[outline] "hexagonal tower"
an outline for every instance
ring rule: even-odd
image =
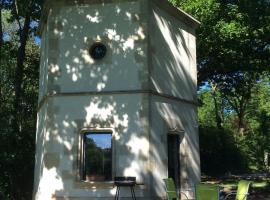
[[[177,9],[165,0],[46,0],[40,26],[41,42],[40,85],[36,145],[36,158],[33,200],[56,200],[113,199],[116,191],[113,182],[115,176],[136,176],[135,192],[137,199],[153,200],[162,199],[166,196],[162,179],[168,177],[173,177],[178,189],[185,190],[200,180],[200,174],[196,89],[196,59],[195,28],[199,25],[197,21],[182,11]],[[128,187],[120,190],[121,199],[131,199]]]

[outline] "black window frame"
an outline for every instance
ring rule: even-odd
[[[81,146],[80,151],[80,180],[86,182],[111,182],[113,179],[113,132],[110,130],[105,129],[103,130],[85,130],[81,132],[80,142]],[[111,167],[110,178],[107,180],[87,180],[86,177],[86,163],[85,165],[86,160],[85,160],[86,136],[92,134],[101,135],[110,134],[111,136]]]

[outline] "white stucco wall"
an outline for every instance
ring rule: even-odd
[[[142,23],[143,19],[140,18],[142,11],[142,5],[137,2],[120,2],[122,3],[90,4],[71,6],[64,5],[54,7],[49,14],[47,26],[49,32],[47,36],[49,39],[48,49],[52,50],[49,60],[49,68],[48,87],[47,92],[51,93],[60,92],[78,92],[101,91],[128,90],[137,90],[142,88],[147,79],[145,47],[144,41],[146,37]],[[108,52],[105,58],[101,61],[94,61],[89,54],[89,48],[94,41],[102,41],[107,47]]]
[[[38,130],[39,135],[38,142],[44,141],[43,145],[38,143],[39,147],[44,147],[38,151],[39,163],[36,167],[36,175],[41,177],[38,183],[36,180],[37,194],[36,199],[49,199],[53,195],[61,197],[95,197],[97,194],[110,197],[115,193],[115,188],[108,189],[100,188],[90,188],[86,190],[81,187],[76,187],[76,183],[84,184],[80,180],[76,180],[78,167],[78,143],[81,130],[92,128],[111,130],[113,135],[113,176],[136,176],[139,184],[148,184],[148,168],[149,146],[148,136],[149,131],[147,114],[148,112],[148,102],[144,95],[135,94],[133,95],[115,95],[93,96],[81,96],[59,97],[53,98],[48,101],[48,111],[46,125],[39,123],[37,127],[44,127]],[[67,177],[62,175],[69,172],[74,177]],[[142,195],[140,191],[136,191],[137,196]],[[44,167],[41,171],[39,166]],[[42,110],[40,115],[44,116]],[[41,118],[39,121],[45,120]],[[128,190],[127,195],[130,195]]]
[[[151,8],[149,29],[150,33],[150,48],[152,53],[150,56],[150,64],[151,88],[157,92],[170,95],[184,99],[194,101],[196,101],[197,82],[196,55],[195,30],[187,25],[186,26],[186,21],[181,21],[170,13],[163,11],[159,4],[153,2]]]
[[[88,1],[51,1],[51,5],[48,10],[48,15],[42,29],[42,40],[40,74],[39,106],[37,127],[37,143],[34,194],[33,199],[37,200],[92,199],[112,199],[115,193],[112,183],[88,183],[80,181],[78,177],[80,144],[79,139],[80,132],[88,128],[92,128],[111,130],[113,134],[113,176],[136,176],[137,182],[141,185],[136,187],[136,196],[146,200],[155,200],[165,197],[165,192],[162,178],[168,177],[167,160],[167,138],[168,130],[175,128],[184,129],[185,137],[181,144],[181,176],[182,187],[191,185],[199,180],[200,173],[199,166],[198,143],[196,111],[196,59],[194,26],[190,27],[172,14],[179,11],[170,12],[171,6],[164,1],[167,6],[165,10],[159,4],[157,0],[118,0],[102,3],[94,0]],[[93,41],[101,41],[107,46],[108,52],[105,58],[99,61],[94,61],[89,55],[88,51]],[[130,197],[130,192],[127,188],[120,196]],[[184,18],[189,18],[181,12]]]
[[[186,21],[182,21],[177,18],[171,13],[164,11],[158,1],[151,2],[149,32],[150,30],[149,45],[151,54],[149,56],[149,72],[151,81],[150,86],[152,90],[164,95],[164,97],[153,96],[151,99],[151,122],[150,143],[153,147],[150,158],[153,166],[153,182],[155,185],[152,192],[159,196],[164,195],[164,186],[161,178],[168,178],[167,157],[167,135],[170,130],[183,131],[184,137],[180,145],[180,166],[181,173],[180,181],[182,191],[189,190],[200,180],[200,168],[199,147],[198,128],[196,104],[197,79],[196,58],[196,49],[195,30],[188,25]]]
[[[168,166],[167,147],[167,137],[171,131],[179,131],[185,137],[181,140],[179,153],[180,159],[180,178],[181,190],[186,191],[192,189],[196,183],[200,181],[200,165],[198,131],[198,126],[196,106],[162,97],[152,96],[151,100],[150,133],[150,143],[152,147],[150,154],[150,161],[153,167],[152,172],[153,182],[155,186],[152,191],[159,196],[164,196],[164,187],[162,179],[168,177]]]
[[[36,146],[35,150],[36,150],[35,162],[35,166],[34,177],[35,177],[34,182],[34,189],[33,193],[34,195],[36,194],[38,185],[39,185],[40,177],[42,175],[43,169],[43,163],[44,147],[46,131],[46,127],[47,111],[47,104],[45,104],[39,111],[38,113],[37,120],[36,140]]]

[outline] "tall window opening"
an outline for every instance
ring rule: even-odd
[[[110,132],[97,132],[92,131],[84,133],[82,139],[83,139],[82,146],[83,144],[82,153],[82,179],[86,181],[108,181],[112,180],[112,133]]]

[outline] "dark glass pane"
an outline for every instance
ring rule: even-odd
[[[168,135],[168,156],[168,177],[173,178],[174,181],[177,189],[180,189],[180,164],[179,155],[180,139],[178,135]]]
[[[96,60],[99,60],[103,58],[104,57],[105,57],[107,50],[106,46],[103,44],[99,42],[98,42],[94,44],[93,44],[90,49],[89,52],[92,58]]]
[[[84,176],[85,180],[92,181],[107,181],[112,179],[112,147],[111,149],[112,134],[110,133],[87,133],[89,134],[85,134],[84,139],[85,149],[84,147],[85,152],[84,169]]]

